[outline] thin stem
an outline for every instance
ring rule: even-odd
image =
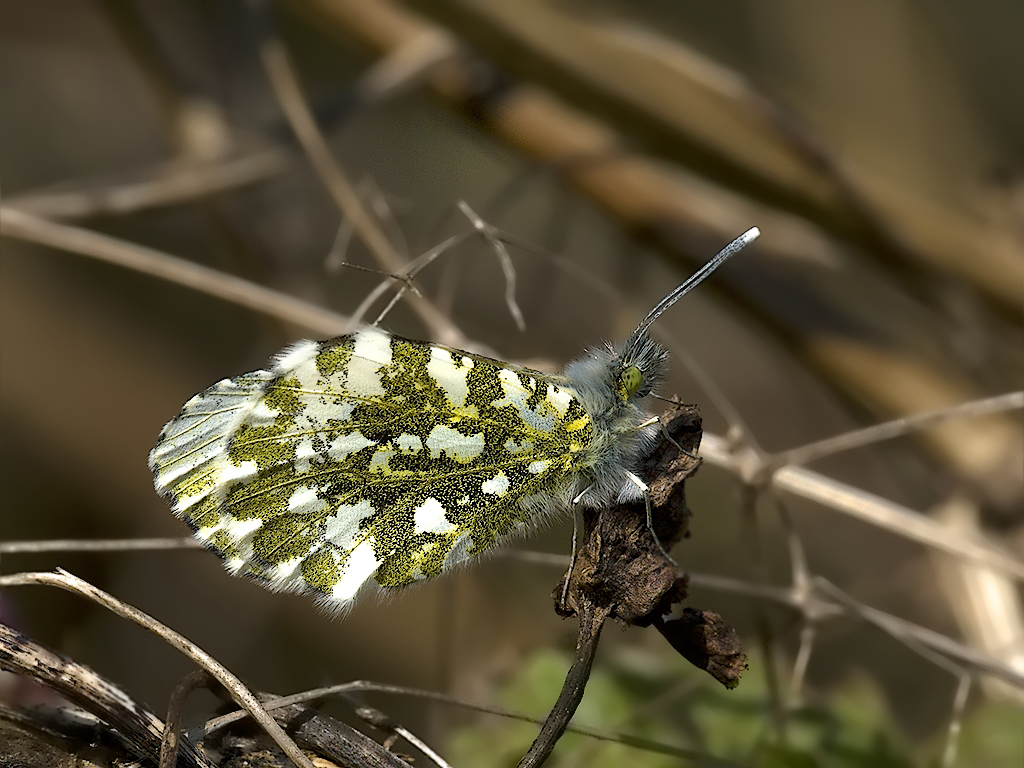
[[[1,207],[0,212],[0,235],[35,243],[98,259],[166,280],[309,329],[320,335],[331,336],[343,334],[348,325],[348,318],[338,313],[318,307],[308,302],[252,282],[163,252],[81,228],[51,222],[8,207]]]
[[[942,759],[942,768],[951,768],[955,764],[958,748],[964,713],[972,682],[971,677],[967,674],[962,674],[959,680],[953,703],[950,723]]]
[[[775,467],[806,464],[828,456],[909,434],[941,422],[959,418],[975,417],[1024,408],[1024,391],[1018,391],[987,398],[979,399],[953,406],[906,416],[862,429],[849,432],[772,455],[767,459],[770,466]]]
[[[0,555],[11,554],[62,552],[101,552],[146,551],[189,549],[203,549],[205,545],[191,537],[171,538],[113,539],[105,540],[52,540],[9,542],[0,542]]]
[[[341,168],[327,144],[303,95],[300,85],[285,48],[279,41],[271,39],[261,45],[260,53],[263,65],[279,103],[290,125],[316,172],[341,212],[351,223],[356,233],[385,270],[391,273],[400,273],[406,261],[397,251],[365,207],[357,192]],[[412,296],[409,303],[438,340],[451,346],[457,346],[464,336],[449,319],[434,306],[420,297]]]
[[[163,737],[161,743],[159,768],[175,768],[179,751],[184,704],[189,695],[197,689],[209,684],[211,678],[204,670],[198,670],[189,674],[176,685],[171,694],[168,706],[168,715],[165,722]]]
[[[450,695],[427,690],[377,683],[370,681],[354,681],[349,683],[308,691],[264,702],[264,707],[269,710],[323,698],[342,692],[370,691],[392,695],[420,698],[483,713],[540,725],[540,719],[506,708],[469,702]],[[693,750],[668,745],[642,738],[620,733],[609,733],[599,729],[570,725],[566,731],[598,740],[615,743],[658,754],[663,754],[701,764],[723,768],[739,768],[733,763]],[[210,720],[202,726],[189,732],[190,739],[201,739],[215,731],[249,716],[249,712],[237,711]]]
[[[579,617],[579,628],[576,653],[563,685],[562,690],[531,747],[519,763],[519,768],[536,768],[544,763],[553,751],[557,742],[563,734],[582,700],[596,653],[602,626],[607,614],[589,606]]]
[[[140,180],[115,183],[87,180],[76,182],[79,188],[70,190],[29,192],[5,199],[5,204],[29,214],[52,219],[76,219],[105,215],[123,215],[147,209],[178,204],[249,185],[280,174],[287,170],[293,158],[291,153],[281,148],[272,148],[228,159],[211,162],[182,164],[179,160],[146,171]]]
[[[883,530],[887,530],[914,541],[993,568],[1009,574],[1019,580],[1024,580],[1024,562],[981,538],[973,539],[952,535],[946,526],[906,507],[850,485],[834,480],[816,472],[799,467],[784,467],[771,474],[770,483],[775,490],[782,491],[819,503],[833,510],[853,517]],[[747,475],[752,470],[743,463],[749,458],[748,454],[737,453],[726,438],[705,432],[702,439],[699,455],[709,464],[721,467],[741,476]]]

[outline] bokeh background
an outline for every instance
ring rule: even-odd
[[[1022,389],[1024,275],[1024,100],[1019,99],[1024,6],[1006,2],[731,0],[727,2],[348,2],[1,1],[0,6],[0,188],[3,207],[102,233],[232,273],[348,315],[382,278],[338,265],[344,260],[375,266],[295,140],[263,66],[268,45],[283,44],[335,157],[400,253],[413,257],[472,226],[456,205],[463,200],[489,224],[546,252],[510,245],[526,330],[520,332],[504,303],[504,275],[489,243],[475,237],[448,251],[416,281],[469,339],[508,359],[555,370],[590,345],[623,338],[648,308],[727,241],[756,224],[764,237],[658,321],[676,361],[663,393],[701,404],[706,431],[777,452],[873,423]],[[0,541],[177,536],[187,532],[153,492],[145,459],[161,427],[191,395],[223,377],[250,370],[309,330],[137,272],[35,244],[5,228],[0,265]],[[559,569],[502,557],[383,601],[366,600],[341,621],[324,615],[309,601],[227,577],[214,557],[197,550],[134,553],[3,555],[3,573],[64,567],[179,630],[256,688],[283,693],[357,678],[414,686],[544,714],[557,693],[576,631],[550,609]],[[806,620],[772,602],[697,585],[689,603],[716,611],[737,627],[751,651],[751,669],[735,693],[686,666],[653,631],[608,629],[579,723],[638,733],[755,765],[773,745],[830,766],[938,760],[950,727],[958,678],[940,664],[862,621],[840,618],[817,625],[810,647]],[[858,602],[920,624],[1024,672],[1019,582],[815,503],[789,499],[787,505],[809,566]],[[955,539],[976,539],[1024,556],[1024,453],[1019,410],[968,419],[821,460],[812,469],[915,510]],[[155,638],[76,597],[39,586],[0,594],[3,621],[108,676],[159,712],[190,664]],[[793,554],[774,505],[744,514],[737,473],[705,465],[689,485],[693,535],[673,551],[684,569],[787,587]],[[458,766],[513,764],[532,738],[532,727],[383,696],[373,701],[429,739]],[[1021,765],[1021,690],[979,683],[968,698],[960,765]],[[569,741],[555,754],[559,765],[675,765],[675,758]],[[566,554],[572,523],[558,519],[519,547]],[[432,330],[403,303],[384,322],[395,333],[427,339]],[[788,686],[802,638],[814,652],[798,690]],[[5,677],[0,688],[11,701],[43,696]]]

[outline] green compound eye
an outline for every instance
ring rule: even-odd
[[[620,381],[626,392],[627,396],[633,395],[640,387],[643,381],[643,375],[639,368],[635,366],[629,366],[621,373]]]

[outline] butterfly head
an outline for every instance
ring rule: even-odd
[[[616,357],[618,370],[615,385],[616,396],[623,402],[641,398],[649,394],[664,378],[668,355],[666,350],[650,338],[647,331],[660,315],[706,278],[726,260],[759,236],[759,229],[752,228],[730,243],[693,275],[666,296],[647,314],[622,347]]]
[[[613,386],[618,400],[624,403],[639,400],[648,395],[664,380],[668,359],[668,351],[645,333],[634,333],[616,354],[614,363],[615,377]]]

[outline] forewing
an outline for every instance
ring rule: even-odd
[[[190,522],[199,538],[223,555],[231,571],[253,574],[277,589],[318,592],[336,607],[346,606],[370,577],[386,588],[433,576],[529,525],[540,510],[563,504],[573,492],[590,447],[591,422],[579,402],[559,379],[444,347],[396,338],[374,328],[326,342],[301,342],[278,356],[273,369],[223,381],[192,400],[166,428],[151,458],[158,490],[172,498],[175,512]]]

